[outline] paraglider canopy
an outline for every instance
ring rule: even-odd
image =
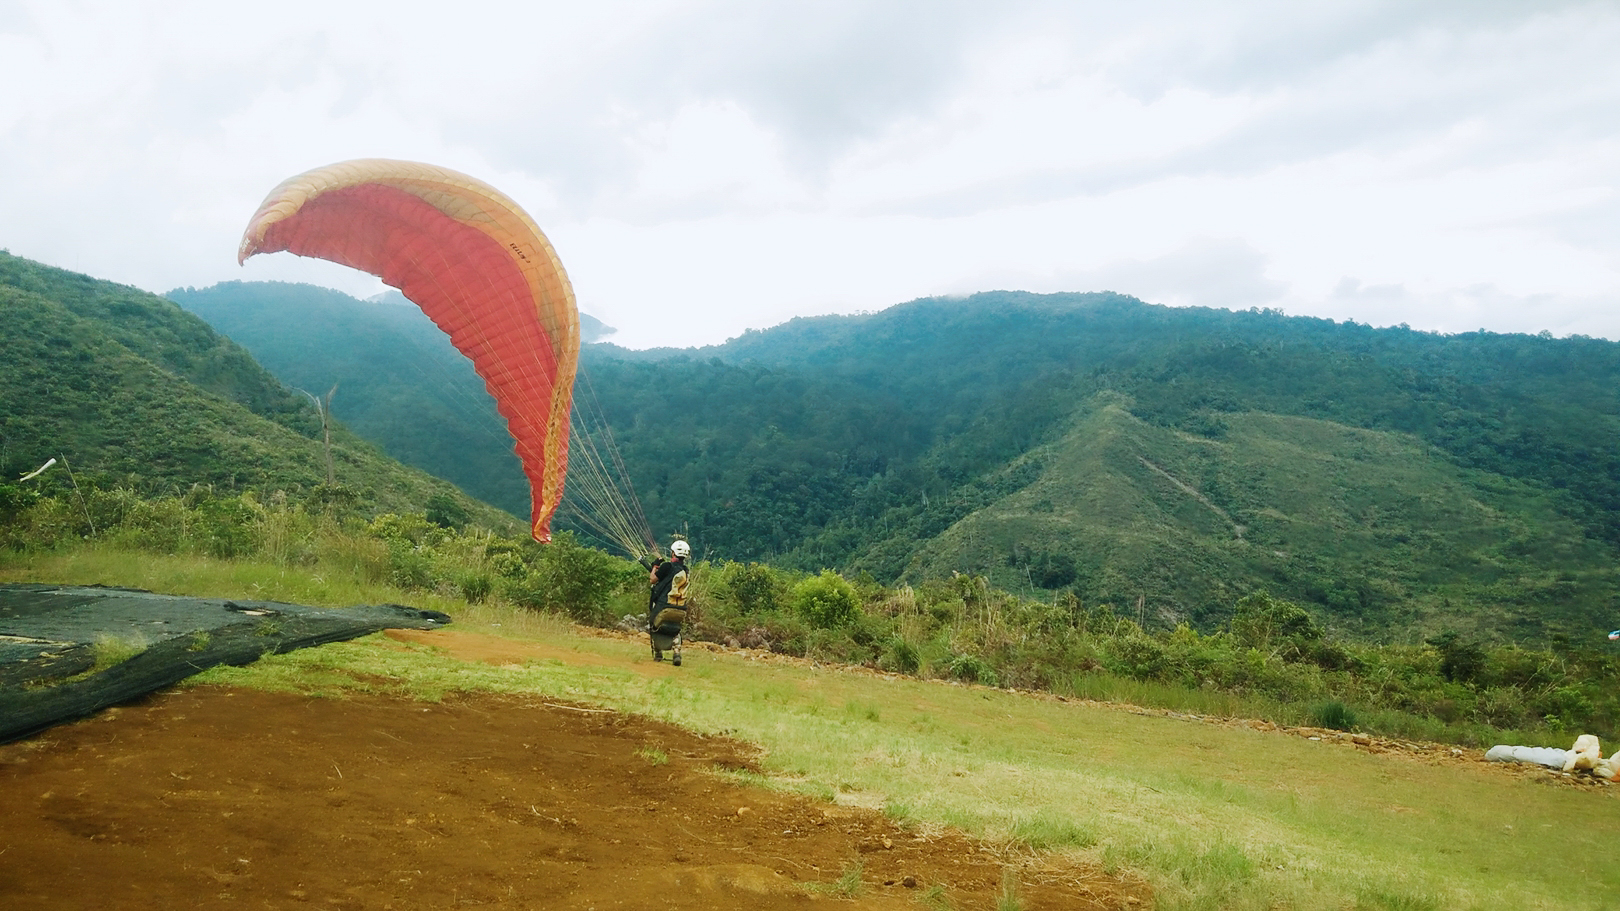
[[[362,159],[333,164],[297,175],[273,189],[249,223],[241,241],[239,263],[256,254],[282,251],[329,260],[376,275],[418,305],[472,362],[506,420],[531,488],[531,534],[539,541],[550,540],[550,523],[561,499],[567,464],[572,394],[580,341],[579,319],[572,288],[552,246],[528,215],[510,198],[475,178],[432,165],[384,159]]]

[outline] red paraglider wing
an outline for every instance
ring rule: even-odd
[[[560,501],[566,474],[570,408],[579,347],[579,319],[570,283],[550,243],[516,203],[480,181],[449,170],[410,162],[370,159],[335,164],[294,177],[271,192],[244,232],[238,261],[255,254],[283,251],[330,260],[376,275],[418,305],[471,361],[506,419],[532,490],[531,532],[538,541],[550,540],[549,523]]]

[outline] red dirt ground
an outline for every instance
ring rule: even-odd
[[[326,699],[215,687],[169,690],[0,749],[0,792],[6,796],[0,835],[0,909],[314,908],[344,911],[492,906],[515,908],[905,908],[994,908],[1009,869],[1025,909],[1143,909],[1153,904],[1147,887],[1087,869],[998,851],[952,832],[906,831],[879,814],[739,785],[716,771],[753,768],[754,752],[746,745],[612,712],[509,697],[463,696],[432,705],[374,696]],[[853,898],[831,888],[850,869],[861,874]]]

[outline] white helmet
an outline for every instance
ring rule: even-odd
[[[675,557],[684,558],[688,557],[690,553],[690,546],[685,540],[676,540],[671,544],[670,551]]]

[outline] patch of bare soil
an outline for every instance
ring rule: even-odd
[[[164,691],[82,722],[0,748],[0,792],[6,796],[0,835],[0,906],[6,909],[317,908],[344,911],[492,906],[519,908],[800,908],[821,905],[872,909],[933,907],[994,908],[1009,868],[1026,909],[1121,909],[1151,906],[1148,888],[1088,869],[1000,851],[952,832],[909,831],[876,814],[738,784],[718,772],[754,767],[748,746],[613,712],[512,697],[460,696],[432,705],[376,696],[324,699],[214,687]]]

